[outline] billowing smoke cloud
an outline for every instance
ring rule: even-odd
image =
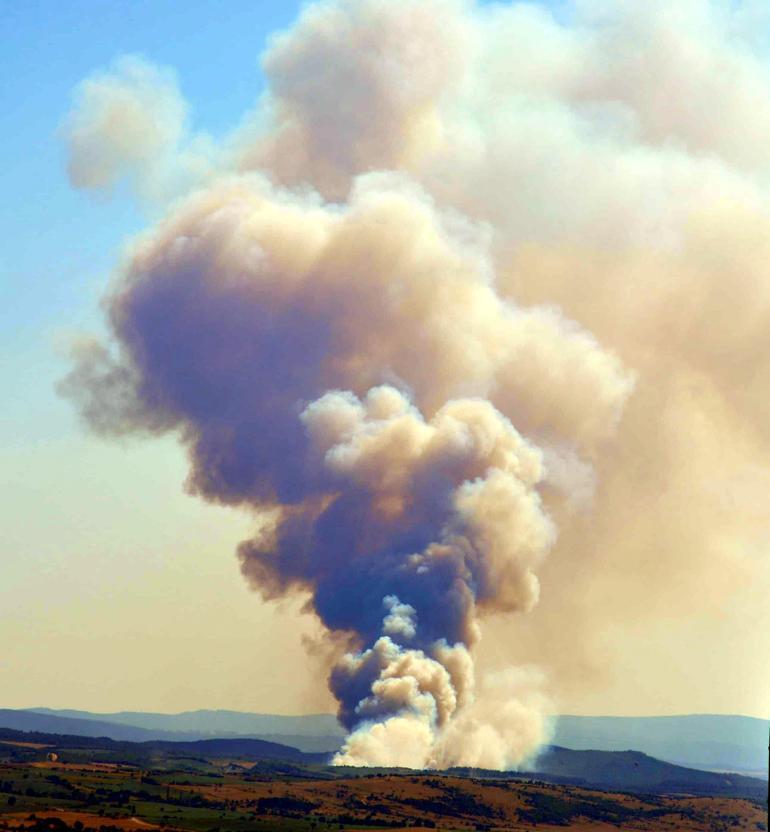
[[[483,7],[453,0],[336,0],[312,5],[263,57],[269,85],[256,117],[246,120],[197,180],[199,186],[133,245],[107,299],[111,342],[81,342],[75,367],[62,386],[94,429],[105,434],[175,431],[190,454],[189,490],[209,500],[245,507],[259,514],[259,530],[238,552],[244,576],[266,599],[301,592],[330,634],[349,647],[331,667],[330,685],[350,734],[338,762],[422,766],[519,764],[544,740],[546,705],[537,671],[519,668],[475,680],[483,617],[487,644],[502,643],[502,614],[533,611],[516,633],[518,660],[545,666],[558,692],[573,689],[592,662],[593,634],[669,604],[713,604],[764,567],[753,553],[770,539],[767,498],[752,483],[768,458],[770,287],[763,267],[770,223],[767,195],[770,73],[745,36],[746,15],[702,2],[580,2],[566,25],[535,4]],[[142,91],[141,80],[114,80],[80,101],[69,123],[76,185],[99,184],[139,164],[122,150],[103,174],[101,113]],[[165,168],[153,161],[186,142],[175,135],[140,157],[149,181]],[[163,125],[172,107],[141,110],[150,123]]]
[[[166,198],[205,178],[211,173],[213,150],[205,136],[189,136],[187,105],[179,89],[175,75],[171,70],[158,68],[137,56],[126,56],[115,61],[108,71],[99,73],[81,83],[75,93],[75,105],[61,129],[69,148],[68,174],[73,187],[108,193],[123,179],[131,180],[141,195],[150,200]]]
[[[567,471],[580,465],[563,447],[592,448],[612,431],[633,382],[616,359],[554,309],[519,307],[497,295],[484,234],[454,215],[442,215],[425,193],[389,174],[360,177],[346,205],[331,205],[277,191],[254,177],[227,179],[192,197],[136,244],[108,302],[116,352],[85,344],[63,389],[77,399],[93,427],[104,432],[176,430],[191,453],[190,489],[210,500],[253,506],[266,516],[258,535],[238,550],[245,577],[269,599],[297,590],[310,592],[312,607],[329,630],[347,633],[356,652],[342,659],[330,676],[343,723],[356,733],[340,759],[364,761],[373,737],[362,739],[362,731],[379,731],[377,758],[414,766],[465,761],[458,725],[479,730],[467,712],[475,707],[471,649],[479,638],[479,616],[488,611],[529,611],[539,599],[538,567],[557,536],[540,492],[569,496]],[[516,761],[531,751],[540,729],[488,752],[496,760]],[[558,475],[550,482],[542,449],[519,432],[510,417],[538,435]],[[418,721],[423,740],[403,748],[398,736]]]

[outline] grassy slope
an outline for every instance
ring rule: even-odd
[[[717,829],[738,824],[744,828],[761,829],[762,807],[744,800],[717,798],[661,797],[603,793],[580,788],[505,780],[408,773],[378,773],[349,778],[311,770],[288,773],[260,768],[255,771],[231,772],[211,763],[191,768],[89,770],[85,767],[0,762],[0,829],[24,826],[37,832],[49,832],[29,815],[58,817],[66,826],[78,818],[85,828],[116,827],[127,830],[162,826],[194,832],[245,832],[249,830],[311,830],[351,826],[356,829],[422,827],[450,830],[524,830],[540,824],[581,829],[632,829],[646,832]]]

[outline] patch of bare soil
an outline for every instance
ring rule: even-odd
[[[53,818],[59,819],[71,827],[78,821],[83,824],[83,830],[98,830],[103,826],[134,832],[140,829],[158,829],[158,826],[136,818],[108,818],[95,814],[78,811],[62,809],[53,809],[35,812],[35,818],[39,820]],[[13,830],[23,826],[29,826],[30,813],[20,813],[2,814],[2,821],[6,829]]]

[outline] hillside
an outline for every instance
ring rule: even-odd
[[[553,739],[553,744],[573,749],[591,749],[609,751],[637,750],[658,758],[690,767],[767,775],[769,721],[743,716],[717,715],[696,715],[645,717],[591,717],[566,715],[558,718]]]
[[[85,711],[41,709],[0,709],[0,727],[26,731],[36,731],[85,736],[105,736],[117,740],[139,742],[152,740],[191,741],[214,738],[245,737],[270,741],[293,746],[308,752],[332,752],[340,747],[345,735],[332,715],[287,716],[252,714],[227,711],[197,711],[171,715],[135,712],[97,714]]]
[[[159,832],[164,829],[188,832],[307,832],[344,829],[427,829],[490,832],[527,832],[541,828],[570,828],[580,832],[615,832],[619,829],[641,832],[717,832],[731,828],[764,830],[764,809],[757,801],[728,797],[636,795],[504,778],[485,778],[433,773],[293,770],[289,764],[270,770],[200,763],[198,771],[173,766],[149,771],[124,766],[80,763],[0,761],[0,832]]]
[[[249,738],[230,738],[180,742],[158,740],[136,743],[91,737],[63,736],[38,732],[20,732],[0,728],[0,760],[34,763],[44,761],[48,752],[55,751],[63,762],[126,764],[147,768],[191,768],[198,770],[212,764],[250,766],[255,763],[266,771],[274,770],[261,764],[265,761],[302,767],[306,776],[338,777],[343,773],[340,769],[327,767],[328,755],[303,753],[296,748]],[[694,770],[666,763],[636,752],[575,751],[556,747],[545,750],[531,771],[502,773],[457,770],[464,775],[523,780],[539,780],[611,790],[656,794],[684,793],[763,799],[767,785],[760,779]],[[366,773],[361,769],[347,769],[348,775]]]
[[[104,761],[141,765],[158,765],[165,760],[234,758],[252,761],[265,760],[275,760],[309,764],[319,764],[326,761],[327,754],[307,754],[293,747],[251,738],[231,738],[173,742],[162,740],[134,742],[116,740],[106,737],[63,735],[37,731],[26,732],[0,728],[0,758],[7,756],[17,759],[43,759],[51,750],[65,757],[79,760]]]
[[[563,778],[575,783],[587,784],[613,790],[622,790],[646,793],[666,793],[715,794],[745,796],[761,799],[765,796],[767,787],[765,782],[757,778],[731,774],[729,775],[678,766],[635,751],[591,751],[552,747],[540,755],[533,769],[539,776]]]

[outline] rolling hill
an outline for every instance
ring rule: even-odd
[[[228,766],[258,765],[261,776],[284,775],[291,770],[297,776],[312,779],[345,776],[359,776],[385,770],[338,768],[328,768],[328,755],[304,753],[295,748],[250,738],[212,739],[182,742],[155,740],[135,743],[104,738],[59,735],[41,732],[23,732],[0,728],[0,759],[33,764],[55,751],[62,762],[69,764],[125,764],[154,770],[187,769],[203,770],[216,761]],[[637,752],[578,751],[550,746],[540,757],[532,770],[516,772],[487,771],[456,769],[453,773],[479,778],[544,781],[559,784],[647,794],[680,794],[739,797],[762,800],[767,786],[760,779],[695,770],[666,763]]]
[[[766,795],[767,783],[757,778],[698,770],[668,763],[636,751],[597,751],[575,750],[553,746],[539,756],[534,767],[536,774],[551,778],[564,778],[575,784],[598,786],[605,789],[649,793],[681,793],[710,795],[717,794],[746,796],[761,800]]]
[[[116,740],[102,736],[83,736],[35,731],[22,731],[0,728],[0,751],[20,753],[19,748],[28,755],[45,757],[51,750],[71,755],[73,751],[90,752],[90,757],[134,764],[149,764],[163,758],[174,760],[189,758],[211,759],[230,758],[252,761],[287,761],[306,764],[324,764],[327,759],[327,754],[308,754],[290,746],[249,738],[210,739],[191,741],[181,741],[153,740],[138,742]]]
[[[769,721],[743,716],[719,715],[698,715],[639,717],[593,717],[564,715],[557,720],[553,740],[553,744],[577,750],[623,751],[633,749],[667,761],[701,769],[741,772],[766,775],[768,759],[768,733],[770,726]]]
[[[344,736],[334,717],[327,715],[295,717],[243,714],[235,712],[205,711],[174,715],[133,713],[95,714],[86,711],[41,709],[0,709],[0,728],[92,737],[108,737],[118,741],[141,742],[153,740],[186,741],[226,738],[252,738],[293,746],[307,752],[330,752],[339,749]]]

